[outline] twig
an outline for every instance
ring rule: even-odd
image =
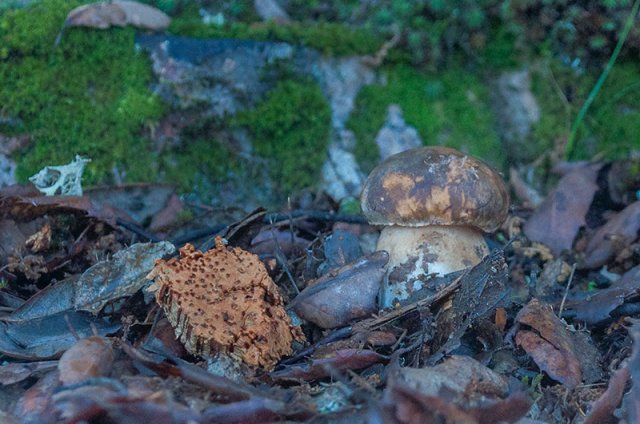
[[[157,236],[145,230],[138,225],[134,223],[125,221],[119,218],[116,219],[116,224],[145,239],[152,242],[157,242],[162,241]]]
[[[567,296],[568,296],[569,289],[573,279],[576,268],[576,263],[574,263],[572,267],[571,273],[568,279],[565,291],[560,305],[558,313],[558,317],[561,318]]]

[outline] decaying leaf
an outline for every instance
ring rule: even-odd
[[[60,380],[65,385],[77,383],[92,378],[103,376],[109,372],[114,360],[114,354],[110,340],[106,338],[97,336],[90,336],[77,342],[62,355],[58,364],[58,369],[60,373]]]
[[[170,205],[175,195],[175,187],[168,184],[154,183],[132,183],[115,186],[105,186],[91,187],[85,190],[84,195],[89,198],[94,205],[98,208],[104,207],[117,209],[125,212],[130,219],[139,225],[143,225],[147,221],[161,220],[155,217],[160,214],[168,207],[175,209],[178,205]],[[155,227],[156,229],[160,227],[159,222],[156,222]]]
[[[555,255],[559,254],[565,249],[570,249],[580,228],[586,224],[585,217],[598,187],[596,183],[596,179],[601,165],[585,165],[570,172],[562,177],[555,188],[527,221],[524,227],[524,233],[530,240],[543,243],[550,248]]]
[[[629,331],[634,343],[632,353],[628,365],[632,382],[632,388],[625,396],[624,401],[626,405],[627,413],[627,423],[636,423],[640,422],[640,320],[634,319],[632,321],[632,325]]]
[[[451,307],[438,315],[436,325],[436,331],[432,348],[434,353],[430,359],[430,363],[435,363],[445,355],[451,352],[459,346],[460,340],[469,327],[479,318],[499,306],[507,306],[503,303],[509,302],[508,269],[504,256],[504,250],[496,249],[480,263],[461,276],[459,291],[454,295]]]
[[[477,406],[482,400],[504,398],[509,394],[509,385],[507,379],[491,370],[472,358],[467,356],[453,355],[441,363],[432,367],[417,368],[405,367],[399,369],[393,375],[391,384],[399,384],[425,395],[438,396],[442,393],[447,393],[448,400],[457,403]]]
[[[575,310],[576,318],[591,324],[600,322],[606,319],[610,318],[610,313],[627,300],[640,294],[640,265],[626,272],[619,280],[614,282],[610,287],[601,290],[574,304],[569,304],[569,308]]]
[[[365,316],[376,311],[377,307],[376,299],[388,260],[388,254],[384,251],[379,251],[362,258],[355,262],[328,273],[313,282],[298,295],[293,303],[294,310],[301,317],[323,328],[334,328],[345,324],[353,319]]]
[[[640,228],[640,201],[636,201],[615,215],[604,225],[597,230],[590,239],[585,250],[585,256],[580,266],[582,268],[596,268],[606,264],[609,259],[614,256],[617,252],[626,247],[636,239]]]
[[[158,9],[145,4],[134,1],[124,0],[111,0],[83,5],[72,10],[68,15],[65,22],[65,26],[71,27],[76,26],[83,26],[101,29],[106,29],[116,25],[122,27],[129,25],[148,30],[159,31],[166,29],[169,25],[170,19],[167,15]]]
[[[96,334],[104,336],[116,332],[121,326],[120,322],[112,323],[83,312],[72,312],[62,313],[28,320],[9,322],[0,320],[0,353],[15,358],[29,360],[42,360],[56,358],[77,342],[76,335],[80,337],[87,337]]]
[[[14,362],[5,364],[0,366],[0,384],[5,385],[13,384],[24,380],[38,373],[56,368],[58,361],[38,361],[36,362]]]
[[[190,352],[205,356],[212,356],[219,352],[223,352],[254,367],[272,368],[282,356],[292,353],[292,341],[305,339],[298,327],[292,326],[284,308],[282,297],[258,257],[239,248],[227,248],[222,238],[217,237],[215,249],[202,253],[189,244],[180,249],[180,258],[157,262],[155,267],[147,277],[155,282],[149,289],[155,293],[158,304],[162,306],[177,335]]]
[[[552,378],[562,383],[571,389],[582,382],[582,368],[569,332],[566,327],[553,313],[551,309],[536,299],[532,299],[517,315],[516,322],[529,326],[535,331],[523,329],[520,325],[515,335],[515,342],[520,346],[531,356],[538,366]]]
[[[382,406],[377,422],[383,422],[389,424],[437,423],[443,422],[448,423],[479,424],[508,423],[515,423],[526,414],[530,406],[529,400],[521,393],[517,393],[505,399],[489,402],[481,407],[467,408],[461,407],[450,401],[445,393],[438,396],[425,395],[400,385],[392,385],[385,390]]]
[[[312,359],[309,363],[302,365],[293,365],[271,373],[272,378],[282,381],[287,380],[312,380],[327,377],[331,375],[332,371],[351,370],[356,370],[368,367],[374,364],[386,361],[386,357],[368,349],[343,349],[333,352],[330,356]]]
[[[591,410],[585,419],[584,424],[601,424],[618,422],[617,418],[614,416],[614,412],[622,400],[626,384],[629,378],[629,370],[626,366],[615,371],[611,377],[606,391],[594,402]]]
[[[40,230],[35,233],[28,238],[25,242],[25,246],[34,253],[39,253],[47,250],[50,244],[52,235],[51,231],[51,227],[49,223],[45,223]]]
[[[130,296],[140,290],[145,283],[145,276],[153,267],[155,261],[171,253],[175,250],[174,246],[168,242],[158,243],[138,243],[118,252],[109,260],[100,262],[86,270],[82,275],[71,277],[38,292],[12,313],[1,320],[17,322],[44,318],[69,311],[86,311],[96,314],[108,303],[126,296]]]

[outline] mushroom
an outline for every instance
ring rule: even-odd
[[[174,258],[167,261],[159,260],[147,278],[155,281],[149,290],[155,293],[157,303],[162,306],[176,333],[189,352],[206,357],[227,355],[238,362],[270,370],[282,356],[292,353],[292,341],[305,339],[299,328],[292,325],[284,307],[284,303],[276,285],[269,276],[263,264],[256,255],[238,248],[226,247],[223,239],[217,236],[215,248],[203,253],[188,244],[180,249],[180,259]]]
[[[509,205],[509,196],[505,184],[499,174],[484,162],[451,148],[425,146],[401,152],[386,159],[372,171],[365,182],[361,196],[362,211],[369,223],[383,226],[376,249],[388,251],[390,258],[387,267],[387,283],[382,293],[381,303],[383,307],[393,306],[395,300],[407,299],[413,292],[423,287],[423,282],[431,275],[443,275],[470,267],[479,263],[489,252],[482,233],[495,231],[506,218]]]

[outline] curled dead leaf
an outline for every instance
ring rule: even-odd
[[[60,372],[60,380],[65,385],[77,383],[88,379],[105,375],[110,369],[114,360],[114,354],[111,341],[107,338],[96,336],[92,336],[80,340],[63,354],[58,364],[58,369]]]
[[[620,250],[635,240],[640,229],[640,201],[636,201],[615,215],[604,225],[596,231],[590,239],[587,245],[584,258],[580,266],[582,268],[596,268],[606,264],[608,260]]]
[[[532,299],[518,314],[515,320],[519,323],[527,325],[536,331],[519,328],[515,336],[515,341],[531,356],[538,366],[552,378],[562,383],[567,387],[573,388],[582,382],[582,371],[580,361],[575,351],[574,344],[569,332],[564,324],[555,316],[550,308],[536,299]]]
[[[570,172],[562,177],[555,188],[527,221],[523,229],[525,234],[530,240],[543,243],[550,248],[556,256],[566,249],[570,249],[579,230],[586,223],[585,217],[598,187],[596,181],[600,165],[592,165],[582,166]]]

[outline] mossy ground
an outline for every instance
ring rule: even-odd
[[[202,18],[188,15],[174,21],[168,30],[173,34],[198,38],[228,38],[247,39],[265,41],[280,41],[312,48],[330,56],[341,56],[359,54],[372,54],[381,46],[382,42],[375,34],[364,29],[349,29],[345,25],[327,22],[307,23],[294,23],[283,25],[273,22],[248,24],[243,22],[232,22],[220,26],[203,24]]]
[[[270,160],[270,173],[279,190],[285,194],[307,187],[317,186],[320,175],[320,169],[326,157],[330,128],[330,108],[318,85],[308,81],[283,80],[266,97],[264,101],[253,110],[241,113],[235,119],[236,125],[246,126],[253,136],[255,153]]]
[[[640,84],[638,77],[640,70],[640,63],[628,61],[617,63],[597,96],[579,130],[573,159],[591,159],[595,157],[606,159],[616,159],[627,158],[631,150],[640,150]],[[541,120],[533,129],[533,134],[539,154],[566,140],[574,119],[596,81],[599,75],[594,72],[590,73],[578,72],[553,60],[547,60],[540,63],[533,75],[532,89],[542,109]]]
[[[18,178],[23,181],[44,166],[68,163],[77,153],[93,159],[86,171],[85,178],[86,183],[109,182],[114,171],[126,175],[127,181],[151,180],[158,166],[143,135],[144,126],[153,124],[164,112],[165,108],[161,101],[148,90],[153,75],[146,55],[134,51],[134,29],[120,28],[102,31],[80,28],[67,28],[57,48],[54,43],[68,12],[83,1],[45,0],[24,9],[4,11],[0,19],[0,115],[17,120],[22,126],[1,129],[10,132],[25,132],[32,135],[33,143],[27,150],[18,154]]]
[[[182,146],[156,154],[145,135],[166,112],[166,107],[149,89],[153,77],[147,56],[134,50],[134,28],[99,29],[67,28],[58,47],[53,46],[67,13],[83,0],[42,0],[25,9],[0,8],[0,123],[0,133],[29,133],[35,141],[24,151],[16,153],[19,180],[23,181],[45,165],[68,163],[77,153],[94,159],[84,175],[86,184],[113,182],[114,169],[128,181],[154,181],[160,179],[177,183],[182,190],[211,191],[211,182],[226,178],[230,173],[251,175],[252,163],[237,158],[231,149],[214,138],[206,127],[189,128],[182,135]],[[523,58],[515,50],[511,32],[497,29],[478,58],[475,68],[455,63],[437,72],[429,72],[410,66],[400,50],[391,51],[387,67],[379,71],[386,76],[387,84],[365,87],[357,98],[356,107],[348,124],[358,139],[356,154],[364,170],[370,170],[379,160],[374,138],[383,123],[390,103],[400,104],[407,123],[415,127],[426,144],[450,145],[480,157],[503,169],[505,161],[488,104],[487,88],[479,76],[516,66]],[[264,157],[272,180],[284,195],[305,187],[316,186],[329,138],[331,111],[316,84],[286,78],[255,109],[222,121],[205,124],[221,129],[237,126],[247,127],[254,140],[254,154]],[[630,150],[640,150],[640,85],[637,81],[640,67],[636,62],[617,63],[588,114],[577,140],[577,158],[626,157]],[[222,26],[204,25],[194,13],[185,13],[173,21],[170,31],[178,35],[276,40],[312,47],[330,55],[369,54],[379,49],[381,40],[371,32],[332,23],[280,25],[249,22],[255,18],[231,21]],[[567,136],[571,123],[596,79],[598,72],[578,73],[552,59],[539,60],[539,56],[525,58],[528,62],[548,64],[533,67],[533,90],[542,108],[542,120],[535,126],[530,141],[533,154],[542,154]]]
[[[355,109],[348,124],[357,137],[356,157],[364,170],[369,171],[379,160],[379,153],[375,140],[375,136],[384,123],[389,104],[397,104],[402,108],[406,123],[416,128],[425,145],[444,145],[457,148],[484,159],[501,169],[504,164],[504,158],[498,137],[493,127],[494,123],[487,102],[487,89],[477,77],[461,68],[453,68],[437,73],[424,73],[403,65],[385,69],[386,85],[372,85],[363,88],[357,99]]]

